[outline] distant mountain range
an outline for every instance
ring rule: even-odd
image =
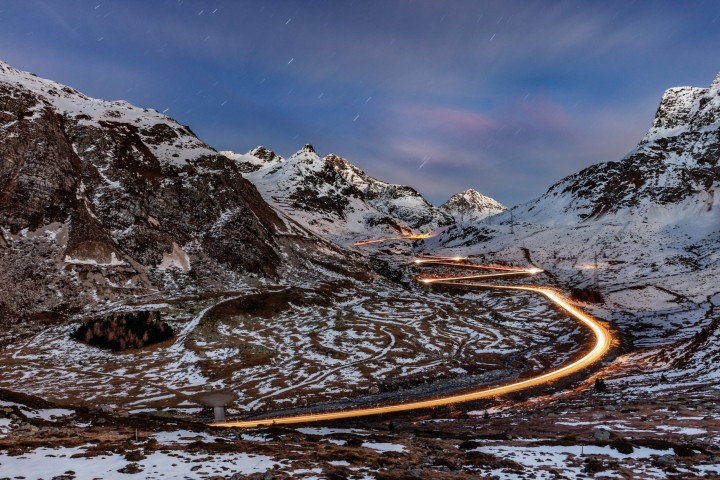
[[[0,62],[0,282],[7,287],[0,293],[0,324],[24,318],[41,318],[92,311],[116,302],[194,292],[241,289],[263,278],[278,282],[292,282],[294,278],[321,279],[342,269],[349,278],[370,278],[373,274],[362,257],[342,249],[357,240],[431,230],[456,223],[455,209],[433,207],[415,189],[374,179],[343,158],[332,154],[321,158],[309,144],[287,160],[262,146],[244,154],[218,152],[197,138],[191,129],[152,109],[138,108],[124,101],[107,101],[90,98],[78,91]],[[479,204],[462,210],[475,216],[487,207]]]
[[[238,162],[245,175],[258,189],[269,204],[312,231],[346,247],[355,241],[414,232],[426,232],[455,222],[453,216],[427,202],[417,191],[407,186],[391,184],[372,178],[345,159],[334,154],[320,157],[311,145],[306,145],[287,160],[260,146],[244,155],[228,152],[222,152]]]
[[[504,211],[508,208],[495,200],[480,193],[473,189],[469,189],[454,195],[444,204],[440,208],[447,213],[451,215],[460,223],[474,223]]]

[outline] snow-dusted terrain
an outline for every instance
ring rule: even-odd
[[[473,190],[461,192],[437,209],[411,188],[375,180],[336,154],[320,157],[309,144],[287,160],[260,146],[245,154],[215,151],[182,125],[156,111],[96,99],[0,62],[0,315],[0,476],[83,478],[122,476],[137,478],[277,475],[292,478],[498,478],[578,476],[665,478],[669,472],[686,478],[719,475],[720,415],[715,402],[720,378],[720,214],[720,75],[709,88],[677,88],[666,91],[652,127],[636,148],[620,161],[595,165],[555,183],[542,197],[510,210]],[[472,406],[482,410],[417,412],[418,418],[367,419],[371,427],[278,429],[243,434],[185,430],[177,421],[208,419],[200,398],[210,388],[232,393],[231,415],[277,408],[320,409],[403,401],[544,371],[579,355],[588,337],[577,325],[534,295],[421,289],[409,281],[420,272],[442,273],[442,266],[407,264],[408,243],[397,242],[364,258],[345,248],[360,240],[431,231],[435,234],[415,244],[415,252],[469,256],[476,261],[540,266],[546,273],[531,280],[604,297],[584,308],[617,327],[619,345],[593,375],[550,387],[554,394],[545,398],[530,391]],[[87,316],[142,309],[161,311],[176,333],[174,340],[121,354],[102,350],[69,339],[78,322]],[[607,380],[608,393],[585,388],[600,376]]]
[[[423,242],[422,250],[522,262],[529,258],[564,285],[586,288],[598,288],[606,301],[592,308],[600,317],[614,320],[622,331],[630,335],[636,347],[669,346],[663,355],[657,355],[657,350],[630,355],[620,360],[620,365],[642,365],[653,375],[670,366],[670,359],[675,358],[671,376],[683,377],[691,383],[718,384],[720,373],[714,366],[717,349],[708,344],[693,343],[693,338],[703,327],[712,334],[717,328],[717,310],[720,300],[720,193],[720,74],[709,88],[682,87],[668,90],[663,97],[652,127],[636,148],[620,161],[594,165],[555,184],[540,198],[493,217],[492,225],[477,223],[458,226]],[[684,362],[677,362],[677,352],[683,352]]]
[[[293,222],[284,220],[261,198],[254,186],[243,178],[242,162],[221,155],[197,138],[189,129],[157,111],[135,107],[123,101],[112,102],[90,98],[75,90],[0,62],[0,275],[0,282],[7,287],[0,291],[0,323],[17,322],[21,318],[56,318],[105,308],[112,302],[134,301],[139,297],[162,297],[194,292],[241,289],[266,279],[323,278],[343,276],[336,269],[364,270],[362,263]],[[255,149],[253,159],[273,161],[263,149]],[[336,270],[331,273],[319,262]]]
[[[33,338],[11,343],[0,354],[0,362],[9,367],[0,374],[0,389],[23,383],[25,392],[61,403],[88,405],[103,404],[134,413],[165,407],[189,413],[199,407],[197,396],[207,387],[232,392],[237,400],[231,406],[234,412],[245,413],[252,411],[311,405],[370,393],[370,401],[379,401],[377,394],[421,386],[427,392],[462,388],[561,365],[581,349],[586,333],[570,319],[556,312],[540,298],[532,294],[516,295],[469,293],[451,298],[429,292],[423,296],[380,282],[360,293],[353,288],[287,289],[230,298],[221,303],[211,302],[216,308],[192,305],[188,313],[170,305],[160,306],[178,333],[173,344],[121,355],[70,340],[74,324],[48,328]],[[272,315],[244,312],[242,307],[257,302],[275,303],[290,302]]]
[[[468,222],[470,223],[477,222],[491,216],[502,212],[508,208],[495,200],[480,193],[473,189],[469,189],[454,195],[439,208],[453,216],[458,223]]]
[[[243,155],[225,152],[230,157],[238,162],[246,173],[245,177],[255,185],[268,203],[313,232],[346,247],[357,241],[414,232],[426,232],[454,222],[452,217],[429,203],[411,187],[386,183],[369,176],[346,160],[333,154],[321,158],[309,144],[286,160],[261,147]]]

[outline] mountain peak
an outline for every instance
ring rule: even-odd
[[[707,130],[712,124],[717,124],[720,117],[720,102],[717,93],[720,88],[720,73],[714,79],[709,88],[687,87],[670,88],[664,93],[659,106],[652,126],[643,140],[641,145],[672,137],[692,131]]]
[[[277,161],[281,161],[283,159],[273,151],[265,147],[261,146],[258,146],[247,153],[267,163],[273,163]]]
[[[313,146],[309,144],[305,144],[302,148],[293,154],[290,158],[293,159],[300,160],[304,163],[308,163],[315,164],[320,160],[320,156],[316,152]]]
[[[710,88],[713,89],[720,89],[720,72],[719,72],[711,84]]]
[[[504,211],[506,207],[492,198],[482,194],[474,189],[471,188],[454,195],[444,204],[439,208],[451,215],[459,222],[475,222]]]

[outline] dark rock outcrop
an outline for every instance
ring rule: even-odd
[[[186,127],[155,111],[134,107],[124,102],[107,102],[86,97],[74,90],[0,63],[0,244],[0,323],[36,316],[72,313],[120,296],[177,293],[184,291],[233,288],[251,276],[278,278],[289,261],[294,267],[311,260],[313,249],[307,246],[319,240],[280,219],[251,183],[244,179],[239,164],[208,147]],[[302,252],[304,260],[293,260],[292,252]],[[256,152],[271,159],[275,155],[265,150]]]

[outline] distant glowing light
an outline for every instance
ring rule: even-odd
[[[403,240],[418,240],[430,237],[432,236],[432,232],[428,232],[420,234],[414,233],[407,233],[400,236],[369,240],[365,241],[359,241],[352,244],[354,246],[369,245],[388,241]],[[416,261],[416,263],[422,263],[417,261]]]

